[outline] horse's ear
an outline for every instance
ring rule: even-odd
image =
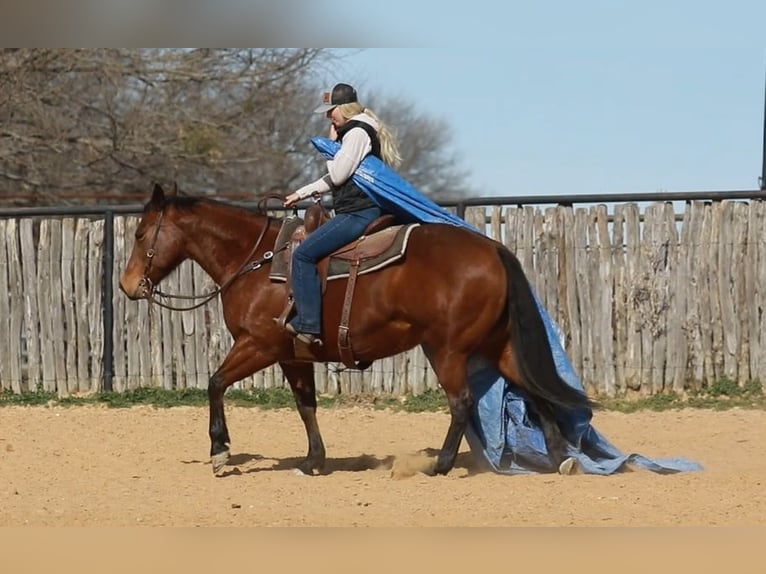
[[[159,183],[155,182],[152,195],[150,202],[153,205],[157,207],[162,207],[165,202],[165,195],[164,191],[162,187]]]
[[[178,187],[177,182],[174,182],[172,190],[168,193],[168,196],[176,196],[178,193]]]

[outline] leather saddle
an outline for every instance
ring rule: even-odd
[[[359,238],[340,248],[318,263],[317,268],[324,294],[328,280],[348,278],[338,334],[338,346],[343,363],[350,368],[365,369],[372,363],[357,363],[353,356],[349,326],[350,313],[357,275],[377,270],[401,258],[404,252],[409,234],[418,224],[401,225],[392,214],[385,214],[369,223]],[[288,297],[286,307],[276,321],[283,327],[292,315],[294,303],[290,277],[293,250],[310,234],[333,216],[317,201],[306,210],[302,223],[298,217],[284,223],[275,247],[286,246],[273,261],[270,277],[273,281],[285,281],[288,285]],[[301,356],[309,359],[314,356],[309,352],[306,356],[307,346],[295,339],[296,357]]]

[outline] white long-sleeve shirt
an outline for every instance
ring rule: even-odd
[[[341,185],[351,177],[363,160],[372,150],[372,141],[364,128],[356,127],[350,130],[344,135],[340,148],[333,158],[327,161],[327,173],[315,181],[304,186],[294,192],[302,199],[306,198],[314,194],[324,194]],[[379,124],[369,115],[361,113],[350,119],[367,123],[377,131]]]

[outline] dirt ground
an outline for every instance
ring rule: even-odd
[[[214,476],[208,460],[207,409],[187,407],[113,409],[93,407],[7,407],[0,409],[0,526],[639,526],[766,526],[766,461],[762,439],[766,434],[766,412],[742,410],[719,411],[697,410],[627,414],[598,411],[592,424],[624,453],[639,453],[649,457],[682,457],[702,463],[704,471],[663,476],[640,469],[608,476],[580,475],[505,476],[479,470],[464,441],[455,469],[448,476],[430,477],[417,472],[427,453],[441,445],[448,423],[448,414],[377,411],[361,407],[320,408],[319,421],[327,449],[329,474],[311,477],[300,475],[294,469],[307,448],[304,430],[296,411],[227,407],[227,418],[232,439],[232,459],[220,476]]]

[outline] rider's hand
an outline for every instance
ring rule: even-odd
[[[286,197],[284,201],[284,206],[287,207],[291,207],[295,204],[301,199],[296,192],[293,192]]]

